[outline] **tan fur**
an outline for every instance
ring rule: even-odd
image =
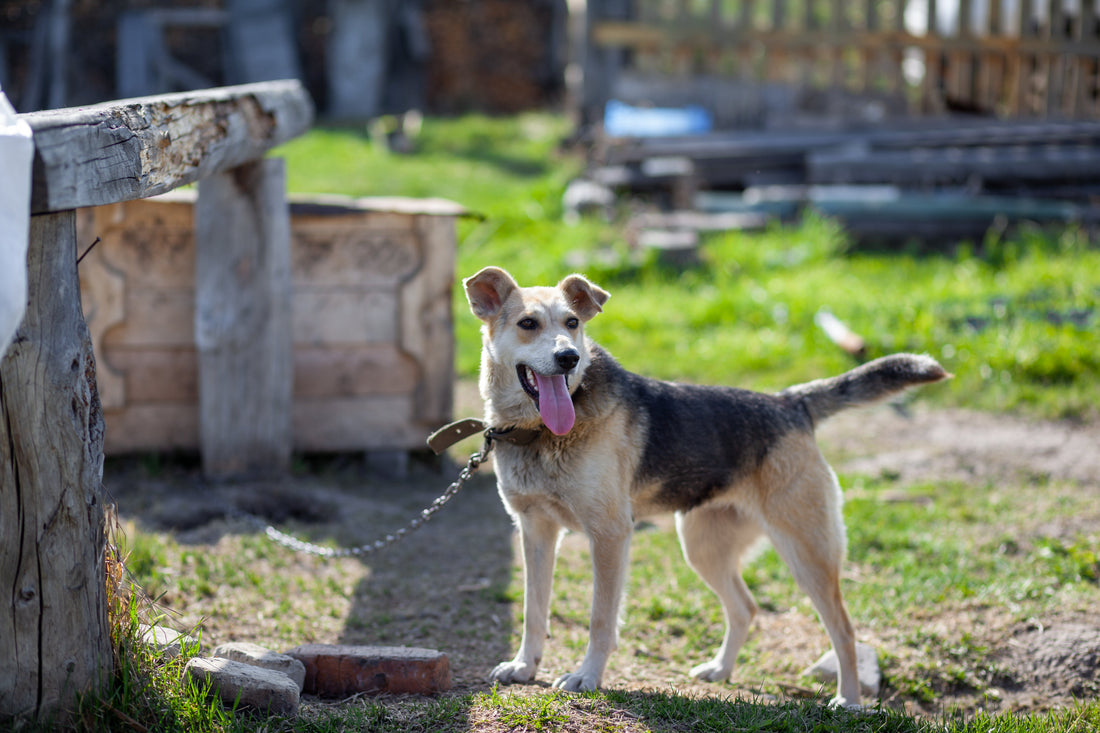
[[[572,691],[599,687],[609,658],[617,643],[617,618],[627,570],[629,544],[635,521],[664,510],[661,478],[640,471],[651,419],[645,405],[627,403],[610,393],[588,393],[577,404],[576,424],[566,436],[545,435],[530,447],[498,442],[494,456],[499,491],[520,532],[525,572],[523,639],[514,659],[496,666],[490,678],[501,683],[529,681],[535,676],[549,628],[549,608],[555,553],[564,528],[585,533],[590,540],[594,580],[589,647],[579,670],[559,677],[554,686]],[[727,624],[724,640],[713,659],[691,669],[692,676],[719,682],[729,678],[757,608],[741,576],[741,560],[760,537],[767,536],[815,605],[835,647],[841,668],[835,703],[854,707],[860,700],[854,632],[840,593],[840,574],[846,546],[839,485],[807,428],[781,433],[759,463],[718,489],[703,503],[675,517],[685,559],[722,601]],[[489,267],[464,282],[473,312],[484,321],[480,388],[489,425],[534,428],[541,425],[535,401],[524,392],[515,373],[517,363],[549,371],[554,351],[574,347],[580,356],[568,387],[577,395],[592,355],[582,324],[597,314],[609,295],[580,276],[570,276],[554,287],[520,288],[504,270]],[[824,388],[794,388],[790,392],[820,403],[830,395],[817,396]],[[918,371],[940,368],[931,359],[913,357],[901,363],[922,365]],[[540,325],[527,331],[518,324],[529,317]],[[925,375],[910,380],[934,381]]]

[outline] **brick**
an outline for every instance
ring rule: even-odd
[[[219,645],[213,651],[213,656],[227,659],[285,674],[293,680],[301,691],[304,685],[305,667],[301,661],[287,655],[278,653],[256,644],[244,642],[232,642]]]
[[[448,690],[452,684],[448,656],[435,650],[407,647],[362,646],[308,644],[286,651],[287,655],[300,660],[306,669],[304,692],[324,697],[345,697],[359,693],[430,694]]]
[[[212,682],[212,690],[226,706],[237,704],[241,707],[273,715],[293,716],[297,714],[300,698],[298,685],[285,674],[223,658],[200,658],[196,657],[187,662],[184,674],[197,683],[204,684],[208,681]]]

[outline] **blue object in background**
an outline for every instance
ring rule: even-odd
[[[616,100],[609,100],[605,106],[604,132],[610,136],[621,137],[647,137],[688,135],[705,133],[713,130],[713,118],[709,111],[700,106],[694,105],[677,108],[636,107]]]

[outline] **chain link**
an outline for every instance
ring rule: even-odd
[[[263,529],[267,537],[274,542],[295,552],[313,555],[327,559],[365,556],[385,548],[400,541],[427,522],[444,506],[451,500],[487,459],[493,447],[492,439],[486,434],[484,442],[480,451],[471,455],[466,465],[460,470],[458,478],[438,497],[414,519],[404,527],[373,542],[349,548],[334,548],[322,546],[307,542],[279,530],[255,516],[235,509],[232,514],[245,519],[255,526]]]

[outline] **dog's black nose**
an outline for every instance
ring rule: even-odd
[[[580,359],[579,353],[574,349],[567,349],[555,353],[555,360],[558,366],[564,370],[571,370],[577,365]]]

